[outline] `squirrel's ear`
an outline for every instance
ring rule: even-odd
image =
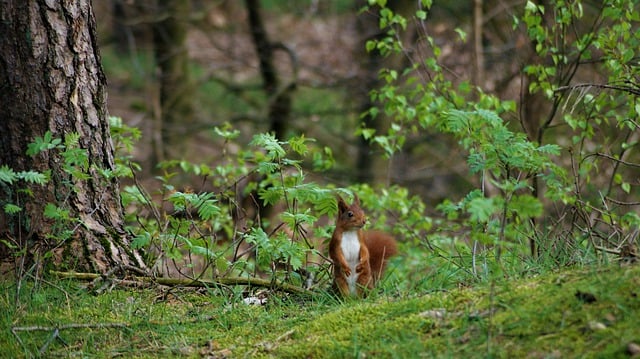
[[[357,194],[357,193],[354,192],[354,195],[353,204],[357,204],[356,205],[360,206],[360,200]]]
[[[336,195],[338,210],[339,214],[340,213],[344,211],[349,207],[340,195]]]

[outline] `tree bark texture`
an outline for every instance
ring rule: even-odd
[[[0,0],[0,111],[0,165],[7,165],[15,171],[33,170],[51,174],[47,185],[31,185],[24,183],[0,190],[0,202],[18,203],[23,209],[19,215],[10,216],[0,211],[0,236],[26,250],[26,256],[40,266],[42,258],[51,258],[55,266],[103,273],[116,264],[143,266],[142,261],[130,248],[124,228],[123,212],[119,196],[117,179],[101,175],[99,169],[114,170],[113,146],[111,142],[106,104],[106,80],[101,66],[97,43],[95,17],[89,0]],[[57,149],[43,152],[33,157],[26,155],[27,145],[49,130],[55,138],[62,138],[75,132],[80,136],[79,147],[87,152],[89,163],[86,180],[71,176],[63,170],[64,160]],[[73,229],[73,234],[64,240],[57,236],[58,224],[42,215],[47,202],[69,211],[69,217],[77,220],[66,224],[65,229]],[[28,187],[32,195],[17,192],[18,188]]]

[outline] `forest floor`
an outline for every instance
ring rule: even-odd
[[[1,282],[0,289],[1,324],[0,357],[199,357],[218,358],[259,357],[326,358],[330,357],[381,358],[436,357],[518,357],[541,358],[600,357],[628,357],[640,355],[640,327],[637,322],[640,311],[640,266],[609,265],[604,267],[576,268],[535,277],[503,280],[445,291],[399,295],[390,291],[361,300],[338,301],[324,292],[307,297],[269,293],[265,305],[247,305],[243,297],[243,288],[222,287],[199,291],[173,288],[135,289],[116,288],[96,296],[91,294],[76,280],[37,281],[37,285],[25,281],[19,291],[15,282]]]

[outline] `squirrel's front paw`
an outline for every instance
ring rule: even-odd
[[[349,277],[351,275],[351,271],[349,267],[342,267],[342,271],[346,277]],[[357,272],[357,269],[356,270]]]

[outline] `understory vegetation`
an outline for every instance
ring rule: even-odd
[[[337,185],[331,180],[348,155],[303,133],[282,140],[269,133],[251,134],[249,143],[241,140],[248,136],[229,122],[210,128],[211,141],[221,144],[217,163],[170,160],[161,162],[154,178],[141,179],[142,168],[133,157],[141,132],[116,116],[111,118],[112,137],[118,154],[115,171],[101,170],[105,178],[119,177],[129,236],[148,267],[133,276],[118,279],[98,276],[86,288],[75,276],[72,260],[67,267],[48,272],[47,258],[38,258],[39,266],[23,267],[20,261],[29,251],[28,240],[0,238],[16,254],[16,277],[2,283],[2,356],[53,355],[259,357],[413,357],[558,357],[621,356],[637,353],[640,334],[636,318],[639,313],[637,251],[640,227],[639,202],[640,78],[637,50],[640,46],[640,14],[633,0],[606,0],[599,6],[555,0],[544,6],[528,0],[521,14],[513,18],[513,28],[524,33],[534,50],[529,63],[522,66],[522,91],[536,107],[533,116],[514,101],[501,98],[464,79],[452,79],[439,59],[442,49],[423,26],[432,2],[423,0],[414,17],[406,18],[386,7],[386,1],[368,1],[378,11],[385,36],[368,42],[367,49],[388,56],[399,54],[410,62],[406,68],[380,71],[381,87],[370,94],[375,105],[364,115],[387,120],[386,128],[368,128],[365,122],[355,131],[393,163],[410,150],[419,152],[425,139],[437,137],[464,154],[471,188],[431,206],[407,187],[391,183]],[[331,273],[326,251],[336,213],[336,193],[349,198],[356,192],[370,220],[366,228],[387,231],[399,240],[400,255],[392,259],[386,276],[374,295],[362,301],[340,301],[330,291]],[[17,218],[31,199],[26,184],[46,183],[51,173],[17,172],[0,165],[0,189],[11,194],[12,202],[1,203],[5,216]],[[54,151],[61,152],[70,176],[82,176],[88,169],[76,135],[53,139],[50,133],[36,139],[26,154],[32,156]],[[64,242],[82,221],[67,216],[64,207],[48,206],[42,216],[59,229],[49,254],[55,256],[56,243]],[[156,276],[183,279],[166,287],[122,289],[134,285],[148,287]],[[401,34],[409,27],[420,37],[414,48],[402,42]],[[460,41],[466,40],[466,32],[459,30]]]

